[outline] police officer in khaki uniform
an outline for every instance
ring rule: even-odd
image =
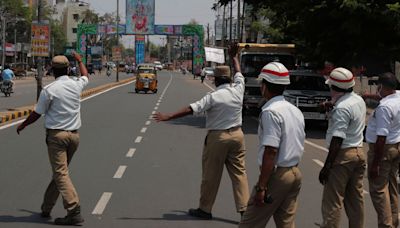
[[[398,83],[396,77],[391,73],[385,73],[379,77],[378,84],[378,95],[382,98],[379,105],[375,110],[369,120],[366,135],[366,140],[369,144],[368,158],[369,184],[370,195],[375,209],[378,215],[378,228],[393,228],[398,227],[398,193],[396,177],[398,173],[400,157],[399,155],[400,131],[400,91],[395,92]]]
[[[224,166],[226,167],[232,182],[234,198],[237,212],[243,213],[246,209],[249,194],[247,176],[245,166],[245,151],[244,136],[241,128],[242,122],[242,107],[244,91],[244,78],[240,71],[240,67],[237,54],[238,52],[238,45],[232,45],[229,50],[234,63],[234,68],[236,72],[232,83],[230,67],[226,66],[220,66],[216,67],[214,72],[216,91],[210,93],[198,101],[173,114],[156,113],[154,117],[157,121],[166,121],[195,113],[206,113],[206,127],[208,131],[204,144],[202,164],[202,177],[199,208],[189,210],[189,215],[203,219],[212,219],[211,211],[216,198]]]
[[[29,116],[17,129],[18,134],[26,127],[39,119],[41,115],[45,115],[46,141],[50,163],[53,173],[53,177],[45,193],[43,203],[41,207],[42,212],[41,215],[44,218],[50,218],[50,213],[61,193],[64,207],[67,211],[67,216],[55,219],[55,224],[60,225],[76,225],[84,222],[81,213],[80,200],[70,178],[68,166],[79,145],[79,135],[78,130],[81,126],[80,109],[80,96],[83,89],[88,83],[88,74],[86,68],[82,62],[81,58],[77,53],[73,53],[74,57],[78,61],[82,77],[78,78],[68,78],[69,60],[64,56],[55,56],[52,60],[52,65],[55,81],[46,86],[41,92],[38,102],[35,107],[35,109]]]
[[[329,79],[325,82],[330,86],[332,97],[331,103],[333,107],[329,114],[329,125],[326,136],[329,152],[325,164],[320,173],[319,180],[324,186],[322,201],[322,209],[323,223],[321,227],[330,228],[339,228],[341,211],[344,203],[345,210],[349,220],[349,228],[360,228],[364,227],[363,179],[366,167],[366,163],[363,148],[363,131],[365,126],[366,106],[362,98],[353,92],[353,87],[355,83],[353,75],[350,71],[344,68],[336,68],[330,74]]]
[[[299,109],[290,103],[286,101],[283,95],[286,85],[290,84],[289,72],[283,64],[277,62],[273,62],[266,65],[263,69],[259,77],[262,81],[261,88],[262,94],[268,101],[263,107],[260,115],[258,135],[259,135],[259,154],[258,161],[260,168],[260,175],[249,202],[247,210],[244,214],[238,228],[264,228],[267,224],[272,215],[277,228],[293,228],[297,206],[297,199],[301,186],[302,177],[298,166],[304,151],[305,132],[304,130],[305,124],[303,115]]]

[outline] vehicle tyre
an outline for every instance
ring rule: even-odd
[[[158,90],[157,89],[152,92],[156,94]]]
[[[139,93],[138,89],[135,89],[135,92],[138,93]]]

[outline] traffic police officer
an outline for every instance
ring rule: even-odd
[[[290,84],[289,72],[283,64],[277,62],[273,62],[266,65],[263,69],[259,77],[262,81],[261,88],[262,94],[268,101],[262,108],[258,132],[259,138],[259,156],[258,161],[261,172],[246,211],[239,225],[240,228],[264,228],[273,215],[277,228],[290,228],[294,227],[294,222],[297,205],[297,199],[301,186],[302,177],[298,165],[303,154],[305,137],[304,127],[305,128],[304,116],[298,108],[286,101],[283,95],[286,85]]]
[[[378,95],[382,98],[379,105],[375,110],[369,120],[366,135],[366,140],[369,144],[368,158],[369,184],[370,195],[375,209],[378,215],[378,228],[393,228],[398,227],[398,193],[396,177],[398,174],[400,155],[399,157],[400,129],[400,93],[395,91],[398,83],[395,76],[391,73],[385,73],[379,77],[378,84]]]
[[[209,129],[204,144],[202,164],[202,180],[199,207],[196,209],[189,209],[189,215],[204,219],[212,219],[211,211],[215,201],[225,164],[232,182],[234,198],[237,212],[243,213],[246,209],[249,195],[247,176],[245,166],[245,152],[244,135],[241,128],[242,122],[242,107],[244,91],[244,78],[240,71],[240,67],[238,59],[238,45],[230,46],[229,51],[234,63],[234,68],[236,72],[231,85],[231,74],[229,66],[219,66],[215,68],[214,76],[217,89],[213,92],[208,94],[200,100],[190,105],[175,113],[171,114],[156,113],[154,117],[157,121],[166,121],[195,113],[201,113],[206,112],[206,128]]]
[[[349,228],[360,228],[364,227],[363,179],[366,166],[365,157],[363,151],[363,131],[365,126],[366,106],[362,98],[353,92],[353,87],[355,83],[353,75],[350,71],[344,68],[336,68],[331,73],[326,83],[330,86],[332,98],[331,103],[333,107],[329,114],[329,125],[326,136],[326,141],[328,145],[329,151],[325,164],[320,173],[319,180],[324,186],[322,201],[322,209],[323,223],[321,227],[332,228],[339,228],[341,211],[343,203],[349,220]]]
[[[41,216],[45,218],[50,218],[50,213],[54,206],[60,194],[62,196],[64,207],[67,211],[67,216],[55,219],[55,224],[60,225],[76,225],[84,222],[81,213],[80,200],[69,175],[69,170],[68,166],[79,145],[79,135],[78,130],[81,126],[80,109],[80,96],[83,89],[88,83],[88,74],[87,70],[78,54],[74,53],[74,58],[78,61],[82,77],[73,79],[68,77],[69,60],[64,56],[55,56],[52,60],[52,65],[55,81],[46,86],[41,92],[38,102],[35,109],[23,123],[18,126],[17,130],[18,134],[27,126],[33,123],[39,119],[41,115],[45,115],[46,139],[49,158],[53,173],[53,177],[45,193],[43,203],[41,207],[42,211]]]

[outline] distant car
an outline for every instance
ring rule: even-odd
[[[113,62],[107,62],[106,65],[106,67],[110,66],[112,68],[116,68],[116,64]]]
[[[294,70],[289,72],[290,76],[290,84],[287,88],[283,94],[286,100],[299,108],[302,112],[306,120],[321,120],[325,121],[328,119],[325,112],[321,112],[319,107],[320,103],[331,100],[330,89],[325,83],[326,78],[322,75],[312,71],[306,70]]]
[[[207,67],[203,68],[203,69],[201,73],[201,76],[205,77],[209,76],[213,77],[214,75],[214,68],[210,67]]]
[[[163,68],[163,67],[160,61],[154,61],[154,64],[157,70],[161,71]]]

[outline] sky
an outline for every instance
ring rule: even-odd
[[[216,14],[211,8],[215,0],[155,0],[156,4],[155,17],[155,24],[187,24],[191,19],[195,19],[200,24],[207,26],[208,22],[213,29],[214,21],[216,18]],[[117,0],[83,0],[86,2],[90,3],[90,8],[101,15],[108,13],[116,12],[117,4]],[[125,0],[119,0],[120,4],[119,8],[121,20],[125,20]],[[128,36],[124,36],[123,39],[125,46],[133,45],[133,37]],[[164,42],[160,36],[154,36],[150,39],[157,44],[161,44]]]

